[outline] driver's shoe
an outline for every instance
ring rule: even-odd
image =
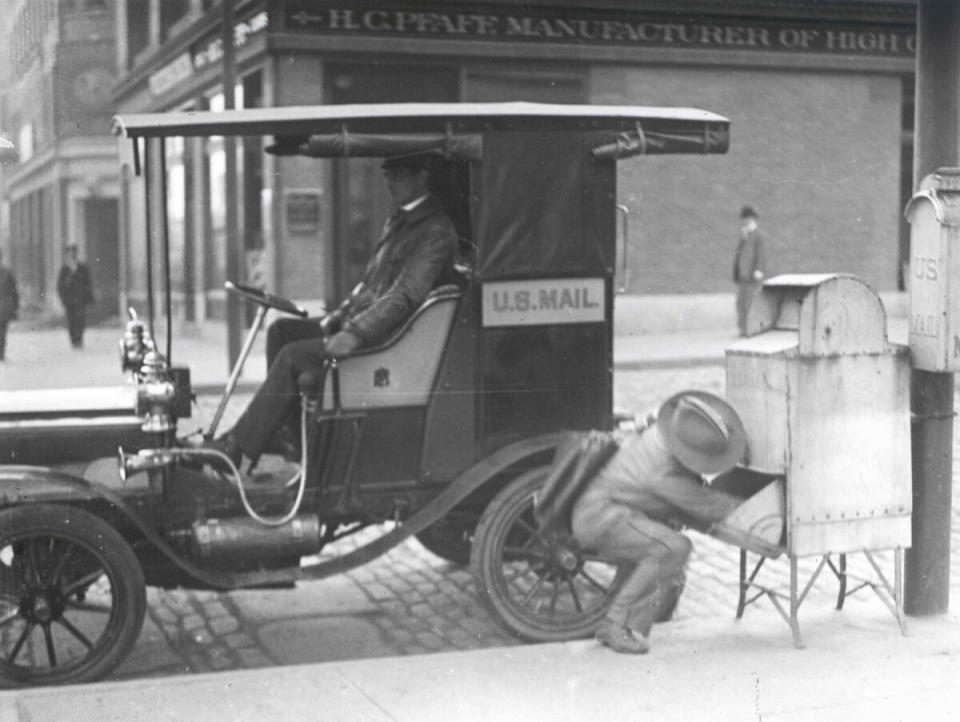
[[[220,452],[227,456],[234,465],[239,469],[243,460],[243,453],[236,438],[229,432],[215,439],[203,442],[202,448]]]
[[[596,631],[596,638],[604,645],[619,653],[638,654],[644,654],[648,652],[650,647],[647,639],[643,636],[637,636],[630,628],[618,624],[608,619],[604,619]]]
[[[268,447],[263,453],[280,455],[287,461],[297,462],[301,459],[300,441],[298,433],[293,429],[285,425],[279,428],[272,438]]]

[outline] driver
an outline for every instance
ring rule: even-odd
[[[438,168],[440,157],[435,153],[425,152],[387,158],[382,167],[394,211],[386,224],[373,257],[369,262],[361,281],[339,307],[320,322],[305,320],[287,320],[273,324],[268,334],[268,372],[265,380],[233,428],[217,439],[204,444],[224,453],[240,467],[243,456],[254,462],[270,445],[275,434],[289,417],[295,417],[299,398],[298,376],[305,371],[321,371],[326,358],[345,356],[356,350],[378,344],[412,314],[434,287],[454,282],[458,276],[455,268],[459,241],[453,224],[438,199],[429,193],[430,176]]]
[[[746,434],[736,411],[718,396],[704,392],[686,390],[668,399],[646,428],[626,440],[612,458],[588,484],[573,506],[571,520],[573,535],[583,547],[593,550],[603,559],[632,567],[595,634],[600,642],[618,652],[640,654],[649,651],[648,636],[654,621],[669,618],[684,586],[684,568],[693,545],[677,528],[682,524],[704,531],[728,518],[744,500],[705,485],[702,474],[715,474],[733,469],[746,453]]]

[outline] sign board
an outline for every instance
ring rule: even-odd
[[[909,342],[913,368],[944,373],[960,371],[960,172],[942,169],[924,179],[919,192],[911,199],[906,212],[911,228],[910,262],[908,283],[910,304],[909,319]]]
[[[218,36],[211,36],[195,44],[187,51],[183,52],[151,74],[148,80],[148,86],[152,95],[158,96],[175,88],[207,66],[220,62],[223,54],[222,39]],[[269,16],[267,11],[262,11],[239,21],[234,26],[234,46],[237,48],[244,47],[251,37],[265,31],[269,25]]]
[[[571,43],[600,46],[694,49],[727,49],[742,52],[807,52],[896,57],[913,57],[916,50],[916,33],[912,24],[894,24],[832,23],[827,28],[822,22],[748,19],[719,14],[687,20],[677,17],[677,13],[588,7],[555,9],[528,3],[515,3],[515,7],[496,8],[491,4],[463,7],[464,3],[432,3],[428,9],[413,2],[386,1],[365,3],[311,0],[288,0],[284,6],[284,30],[293,33],[340,34],[375,37],[398,36],[431,37],[457,41],[481,41],[510,40],[545,43]]]
[[[484,283],[482,297],[482,315],[484,327],[496,327],[565,324],[603,322],[606,316],[605,283],[603,278],[578,278],[574,279],[535,279]]]
[[[321,217],[321,192],[317,190],[286,190],[284,194],[284,206],[287,230],[290,234],[305,235],[314,235],[319,232]]]

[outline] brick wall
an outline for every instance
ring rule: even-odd
[[[729,292],[732,257],[736,246],[739,208],[747,202],[757,208],[766,238],[770,272],[851,272],[882,291],[896,288],[898,256],[900,120],[901,88],[899,77],[869,74],[655,67],[644,68],[596,67],[591,76],[591,103],[701,107],[731,118],[731,148],[725,156],[672,156],[629,159],[620,163],[619,200],[631,208],[629,248],[631,292],[644,294]]]

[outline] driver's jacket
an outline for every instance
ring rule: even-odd
[[[399,211],[389,220],[374,255],[368,263],[362,280],[334,314],[342,321],[341,328],[354,334],[361,339],[361,345],[366,347],[377,344],[412,314],[433,287],[453,282],[456,278],[455,264],[459,245],[454,225],[435,196],[430,196],[410,211]]]

